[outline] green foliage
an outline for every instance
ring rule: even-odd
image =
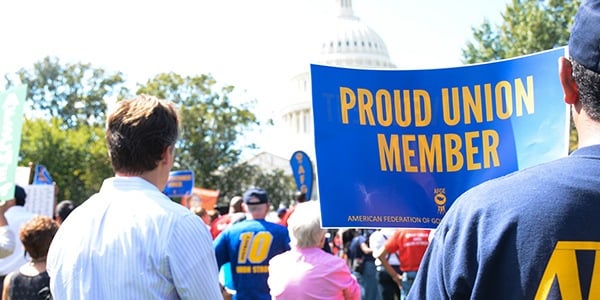
[[[218,87],[215,79],[211,75],[189,76],[185,77],[172,73],[166,74],[162,73],[149,80],[137,90],[137,94],[148,94],[172,101],[178,105],[182,126],[182,137],[177,147],[176,168],[194,170],[196,186],[220,190],[221,194],[220,201],[226,204],[233,195],[241,195],[249,186],[256,185],[266,189],[272,199],[288,199],[289,190],[289,183],[293,178],[283,176],[283,171],[269,173],[263,171],[258,167],[239,162],[241,151],[237,146],[238,138],[254,126],[259,124],[254,114],[245,105],[237,106],[231,102],[230,95],[235,90],[233,86]]]
[[[240,163],[222,172],[217,187],[221,191],[219,200],[220,204],[227,206],[230,199],[234,196],[243,194],[249,186],[257,186],[263,188],[267,193],[270,202],[274,209],[278,208],[280,204],[289,205],[295,185],[293,177],[289,175],[285,175],[283,171],[278,169],[270,171],[262,171],[259,167],[245,163]]]
[[[83,124],[90,124],[103,125],[107,106],[105,101],[106,97],[121,97],[128,91],[124,86],[124,80],[121,73],[108,74],[102,69],[94,68],[89,64],[60,64],[59,59],[54,57],[47,57],[40,61],[35,63],[32,69],[28,70],[23,68],[16,72],[17,81],[14,77],[7,76],[7,88],[20,84],[28,84],[27,101],[31,111],[35,112],[37,117],[41,117],[47,120],[57,117],[62,119],[63,128],[74,128]]]
[[[123,99],[127,93],[121,73],[108,74],[102,69],[92,68],[91,64],[60,64],[58,58],[47,57],[35,64],[32,70],[21,69],[12,76],[5,75],[8,88],[22,83],[28,85],[27,114],[32,116],[24,122],[19,165],[26,165],[30,162],[46,165],[59,189],[59,199],[71,199],[79,204],[98,191],[103,179],[113,175],[104,140],[104,122],[106,117],[107,99]],[[171,73],[157,75],[140,87],[137,93],[145,93],[176,102],[179,109],[182,123],[182,136],[177,146],[175,169],[194,169],[197,186],[221,190],[221,202],[227,202],[234,195],[241,195],[249,186],[257,185],[266,189],[275,204],[288,199],[293,180],[290,176],[285,176],[282,171],[265,172],[257,167],[239,163],[240,150],[237,139],[247,131],[260,123],[246,105],[233,105],[229,98],[234,89],[233,85],[217,88],[215,79],[208,75],[185,77]]]
[[[220,179],[214,189],[220,190],[220,196],[219,201],[220,205],[228,206],[229,200],[235,196],[241,196],[249,186],[255,186],[254,177],[256,173],[260,172],[260,169],[256,166],[245,163],[240,163],[218,172]]]
[[[462,49],[463,57],[463,62],[467,64],[485,62],[533,53],[566,45],[569,37],[569,30],[580,1],[562,0],[541,1],[537,0],[513,0],[512,5],[507,5],[506,10],[502,15],[503,23],[498,26],[494,26],[486,19],[479,29],[473,28],[474,42],[467,42],[466,49]]]
[[[511,5],[507,5],[506,10],[502,15],[503,23],[498,26],[494,26],[486,19],[479,29],[473,28],[474,42],[468,42],[466,48],[462,50],[463,62],[467,64],[484,62],[524,55],[567,45],[571,27],[577,10],[580,4],[580,0],[513,0]],[[575,128],[571,121],[570,140],[570,151],[574,150],[577,146],[577,136]]]
[[[256,185],[266,190],[268,194],[270,202],[274,209],[276,209],[282,204],[287,207],[291,204],[292,196],[295,189],[295,183],[293,177],[285,175],[282,170],[274,170],[270,172],[261,172],[257,174],[257,178],[255,180]]]
[[[238,161],[241,150],[234,147],[238,137],[251,126],[258,124],[255,115],[245,107],[237,107],[231,103],[229,95],[233,90],[232,86],[221,87],[220,94],[212,90],[216,88],[216,82],[210,75],[204,75],[192,77],[184,77],[177,74],[169,74],[160,74],[151,79],[143,86],[138,89],[137,94],[148,94],[173,101],[178,107],[181,118],[182,130],[182,137],[177,147],[176,164],[179,168],[194,170],[196,185],[201,187],[212,188],[219,185],[220,176],[214,172],[219,169],[233,166]]]
[[[48,57],[35,63],[32,69],[21,69],[11,76],[5,75],[8,87],[27,83],[27,104],[26,113],[28,117],[23,126],[19,165],[26,166],[29,162],[45,165],[59,188],[59,200],[68,199],[80,203],[98,190],[103,179],[112,175],[112,171],[105,145],[103,129],[107,104],[105,98],[122,96],[126,91],[121,73],[108,74],[102,69],[94,68],[89,64],[60,64],[58,58]]]
[[[30,162],[37,164],[42,164],[46,166],[59,189],[58,199],[71,199],[77,203],[81,203],[98,190],[104,178],[112,176],[112,170],[105,145],[103,128],[97,125],[91,125],[83,124],[77,128],[68,130],[62,130],[63,125],[61,118],[53,118],[50,122],[40,119],[32,120],[26,119],[24,123],[20,151],[20,165],[26,165]]]

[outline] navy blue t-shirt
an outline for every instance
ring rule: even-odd
[[[568,157],[513,173],[484,183],[468,191],[456,200],[439,225],[423,260],[408,299],[600,299],[600,145],[580,148]]]
[[[232,225],[220,234],[213,242],[217,261],[219,268],[227,262],[231,263],[232,276],[236,291],[233,299],[261,299],[270,300],[269,288],[267,283],[268,275],[268,263],[271,258],[290,249],[290,241],[287,228],[281,225],[266,221],[262,220],[246,220]]]
[[[363,243],[367,243],[368,240],[367,237],[361,234],[361,235],[356,236],[353,238],[349,247],[350,254],[349,257],[351,259],[357,258],[359,259],[363,259],[363,261],[373,261],[376,259],[370,254],[365,254],[359,246]]]

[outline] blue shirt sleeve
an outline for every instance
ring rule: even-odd
[[[229,245],[229,232],[226,230],[219,234],[213,243],[218,269],[223,265],[229,261],[229,253],[228,249]]]

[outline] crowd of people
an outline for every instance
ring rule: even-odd
[[[218,269],[228,266],[229,282],[220,277],[222,299],[401,299],[398,293],[388,297],[383,289],[371,294],[365,291],[381,289],[381,280],[377,286],[366,286],[361,278],[369,276],[361,270],[352,269],[352,263],[358,259],[357,249],[342,245],[343,236],[352,233],[352,239],[346,243],[362,243],[372,243],[379,230],[374,232],[354,229],[344,230],[325,230],[320,225],[321,214],[318,201],[308,201],[304,195],[296,194],[294,205],[282,226],[283,214],[276,220],[265,220],[271,206],[266,193],[263,189],[252,187],[242,196],[231,198],[229,213],[212,217],[204,208],[190,207],[190,211],[208,232],[218,226],[219,230],[214,232],[213,245]],[[26,192],[21,186],[15,186],[15,198],[2,204],[0,208],[0,258],[19,254],[20,261],[4,275],[1,299],[49,299],[62,297],[77,298],[72,294],[51,294],[50,277],[46,266],[48,251],[58,229],[77,206],[70,200],[61,201],[56,205],[54,218],[36,215],[24,211]],[[16,241],[7,219],[14,225],[18,219],[22,221]],[[400,230],[391,228],[384,231],[392,234]],[[14,251],[18,244],[23,250]],[[17,219],[14,215],[23,215]],[[307,289],[308,285],[316,288]]]
[[[123,101],[108,119],[106,137],[115,176],[105,180],[99,191],[77,208],[71,200],[57,203],[54,218],[37,216],[25,210],[26,193],[22,187],[16,186],[14,199],[1,205],[2,252],[3,299],[31,299],[36,297],[62,299],[287,299],[379,299],[379,293],[365,292],[374,288],[363,283],[364,271],[351,270],[351,262],[358,259],[358,253],[334,242],[342,240],[342,232],[321,229],[319,204],[300,192],[295,195],[291,207],[281,210],[277,220],[265,220],[272,209],[266,190],[252,186],[242,195],[231,198],[228,214],[216,215],[202,207],[187,207],[177,204],[162,193],[174,160],[174,146],[179,133],[179,116],[171,103],[150,96],[141,95],[136,98]],[[318,285],[319,289],[305,289],[306,284]]]
[[[27,194],[23,187],[15,185],[13,198],[0,204],[0,266],[0,282],[3,286],[0,290],[0,299],[5,300],[16,299],[42,299],[47,300],[52,298],[49,286],[50,279],[46,269],[47,254],[51,243],[60,225],[75,207],[74,202],[69,200],[60,201],[55,208],[56,213],[53,217],[31,213],[25,209]]]
[[[450,208],[435,231],[416,229],[322,229],[319,203],[297,193],[292,207],[277,209],[277,221],[265,219],[272,210],[267,192],[258,187],[250,187],[244,194],[231,198],[229,213],[217,216],[204,209],[184,207],[172,201],[162,192],[174,163],[175,148],[180,132],[179,114],[171,102],[144,95],[121,101],[107,119],[106,140],[115,176],[104,180],[99,192],[76,207],[70,200],[59,203],[53,217],[35,215],[23,208],[27,197],[23,187],[15,186],[14,199],[0,203],[0,278],[2,299],[340,299],[366,300],[415,299],[597,299],[595,275],[600,239],[596,214],[600,207],[600,75],[600,0],[583,1],[576,15],[569,42],[569,57],[560,57],[558,71],[566,104],[571,106],[572,117],[578,132],[579,148],[567,157],[485,182],[461,195]]]

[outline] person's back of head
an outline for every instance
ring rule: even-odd
[[[277,214],[278,218],[282,219],[285,215],[287,213],[288,209],[284,207],[282,207],[277,210]]]
[[[69,215],[76,207],[75,203],[73,201],[69,200],[64,200],[60,202],[59,202],[56,207],[56,213],[55,217],[56,221],[60,224],[65,221],[65,220]]]
[[[194,206],[190,208],[190,212],[191,211],[196,215],[201,218],[205,216],[208,216],[208,211],[202,207],[200,206]]]
[[[326,230],[321,228],[321,216],[319,204],[317,201],[308,201],[297,205],[294,212],[288,220],[288,227],[291,243],[300,248],[321,247],[324,241]]]
[[[251,187],[244,193],[243,198],[243,202],[247,212],[251,215],[253,219],[264,219],[268,213],[269,209],[269,203],[266,191],[260,188],[256,187]]]
[[[27,195],[23,187],[19,186],[20,185],[15,185],[14,197],[16,206],[25,206],[26,200]]]
[[[211,220],[211,217],[206,209],[200,206],[195,206],[189,209],[197,216],[206,224],[210,224]]]
[[[211,223],[220,217],[221,215],[219,211],[220,210],[215,209],[215,210],[210,211],[209,214],[211,221]]]
[[[296,191],[294,195],[294,198],[297,203],[302,203],[307,201],[307,196],[305,192],[297,191]]]
[[[347,249],[349,246],[352,240],[358,233],[358,231],[357,230],[353,228],[348,228],[350,229],[343,230],[341,235],[342,237],[342,243],[344,248]]]
[[[163,154],[170,146],[174,152],[174,146],[179,136],[180,124],[178,114],[175,107],[172,103],[148,95],[140,95],[136,98],[120,101],[116,110],[107,117],[106,139],[113,170],[117,173],[121,173],[133,175],[139,175],[155,169],[163,158]]]
[[[594,0],[592,1],[583,1],[578,11],[577,11],[568,44],[569,55],[572,66],[572,71],[566,73],[572,75],[577,87],[573,95],[580,102],[583,109],[592,120],[596,122],[600,122],[600,25],[600,1]],[[565,89],[565,99],[567,99],[569,94]],[[574,118],[576,126],[578,119]],[[578,130],[584,128],[579,125]]]
[[[51,243],[58,229],[58,224],[51,218],[47,216],[36,216],[21,227],[20,234],[20,239],[26,251],[31,257],[33,259],[45,258]]]
[[[231,198],[229,208],[229,213],[235,213],[244,212],[243,207],[243,200],[241,196],[235,196]]]

